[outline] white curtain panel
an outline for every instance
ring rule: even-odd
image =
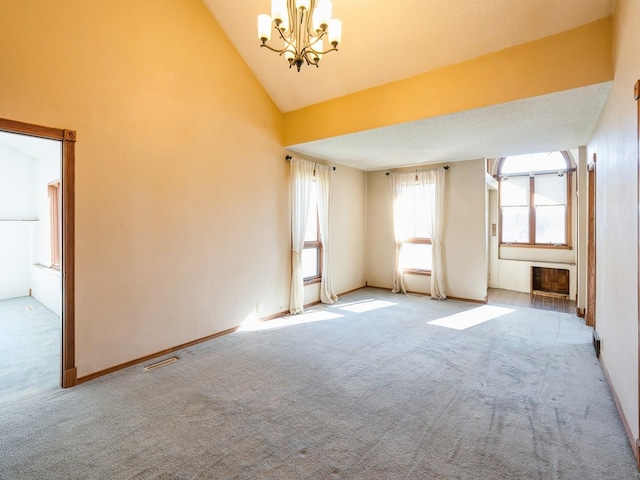
[[[430,189],[431,194],[427,198],[427,203],[430,214],[430,232],[432,244],[432,262],[431,283],[430,287],[431,293],[431,298],[446,300],[444,268],[442,258],[442,245],[444,209],[445,168],[439,168],[439,169],[426,171],[427,177],[426,181],[435,187]]]
[[[415,172],[407,172],[405,173],[393,173],[390,175],[391,181],[393,209],[393,221],[395,245],[395,257],[393,287],[392,292],[397,293],[401,292],[406,293],[403,275],[403,267],[400,263],[400,252],[405,229],[402,220],[402,216],[400,213],[401,204],[400,200],[408,189],[415,185]]]
[[[294,314],[303,313],[304,297],[304,287],[301,257],[304,245],[304,240],[307,223],[312,184],[314,180],[314,164],[303,160],[291,159],[291,177],[292,217],[291,221],[292,235],[292,272],[289,313]]]
[[[419,204],[424,208],[429,220],[429,237],[432,243],[431,297],[437,299],[446,299],[445,278],[442,257],[442,246],[444,203],[444,190],[445,168],[413,172],[395,173],[391,174],[395,247],[395,266],[392,292],[397,293],[401,292],[406,293],[404,282],[403,267],[400,263],[400,254],[403,239],[406,235],[401,213],[402,204],[399,200],[412,189],[418,189]]]
[[[317,186],[318,215],[320,227],[320,233],[322,241],[323,256],[320,299],[323,304],[333,304],[339,299],[333,289],[331,266],[331,238],[329,224],[330,226],[330,203],[331,189],[333,177],[333,168],[316,164],[315,171],[315,175]]]

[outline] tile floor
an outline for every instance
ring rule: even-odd
[[[537,295],[533,295],[526,293],[501,289],[490,288],[488,291],[488,302],[494,304],[500,304],[541,309],[545,310],[558,311],[575,315],[576,311],[576,306],[574,301],[568,299],[548,296]]]

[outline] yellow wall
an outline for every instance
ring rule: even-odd
[[[0,3],[0,117],[77,131],[76,159],[76,355],[79,377],[235,326],[263,302],[265,315],[288,303],[289,261],[288,167],[282,148],[282,116],[200,0],[75,0],[20,0]]]
[[[611,17],[572,30],[490,54],[457,64],[311,106],[284,114],[284,146],[290,146],[305,142],[492,105],[613,80],[611,53]]]
[[[282,145],[283,117],[201,0],[64,0],[22,0],[0,4],[0,117],[47,126],[76,130],[76,363],[80,377],[234,327],[256,312],[256,304],[261,302],[263,317],[284,311],[289,304],[290,272],[289,168]],[[337,293],[364,286],[364,223],[365,173],[340,166],[335,175],[332,222],[334,229],[333,266]]]
[[[597,154],[596,175],[596,232],[597,266],[596,327],[602,339],[602,361],[611,379],[612,386],[620,400],[626,421],[637,440],[639,433],[638,390],[638,174],[637,107],[633,94],[633,86],[640,77],[640,62],[637,51],[640,44],[640,3],[636,0],[620,0],[616,3],[615,46],[615,79],[610,96],[588,147],[587,159],[591,161],[593,153]]]

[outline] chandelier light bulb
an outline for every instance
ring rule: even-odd
[[[276,27],[280,27],[283,22],[288,21],[288,16],[287,9],[286,0],[272,0],[271,16]]]
[[[264,45],[264,43],[270,40],[271,36],[272,21],[270,16],[265,14],[260,14],[258,17],[258,36]]]
[[[319,0],[314,11],[313,26],[314,31],[317,32],[325,31],[328,27],[329,23],[331,20],[332,8],[332,4],[330,0]]]
[[[329,41],[331,45],[335,48],[341,43],[342,31],[342,22],[337,19],[331,19],[329,26]]]
[[[318,66],[324,54],[336,50],[341,41],[342,31],[342,25],[340,21],[332,18],[332,0],[271,0],[271,16],[264,14],[258,16],[258,36],[261,42],[261,46],[273,51],[284,57],[289,64],[290,68],[294,65],[299,72],[303,64]],[[271,39],[271,32],[274,27],[283,44],[279,49],[268,44]],[[327,37],[331,46],[325,51],[324,37]]]

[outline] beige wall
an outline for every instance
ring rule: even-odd
[[[635,438],[638,438],[638,256],[638,165],[636,105],[633,94],[633,86],[640,77],[640,64],[638,53],[640,42],[640,3],[635,0],[620,0],[616,3],[615,48],[615,81],[608,101],[588,147],[587,158],[591,159],[593,153],[597,153],[596,179],[597,293],[596,326],[602,340],[602,361],[609,374],[614,389],[619,398],[626,418]]]
[[[445,196],[446,213],[443,242],[444,259],[446,275],[447,295],[467,299],[485,301],[488,286],[487,279],[488,275],[487,266],[486,198],[488,194],[485,179],[485,159],[451,163],[446,175],[448,181]]]
[[[282,116],[200,0],[104,0],[52,2],[48,0],[0,2],[0,116],[26,122],[76,130],[76,357],[79,377],[238,325],[262,301],[265,316],[289,302],[289,265],[288,166],[282,156]]]
[[[447,296],[485,301],[487,289],[487,246],[485,224],[485,198],[486,192],[484,171],[485,167],[484,160],[452,162],[446,174],[444,237],[443,235],[443,247],[446,287]],[[390,183],[385,171],[374,171],[367,173],[367,281],[369,285],[387,288],[392,288],[394,264],[394,241],[392,221],[392,205]],[[429,294],[429,278],[405,274],[406,286],[408,290]],[[437,165],[430,165],[417,168],[435,168]]]

